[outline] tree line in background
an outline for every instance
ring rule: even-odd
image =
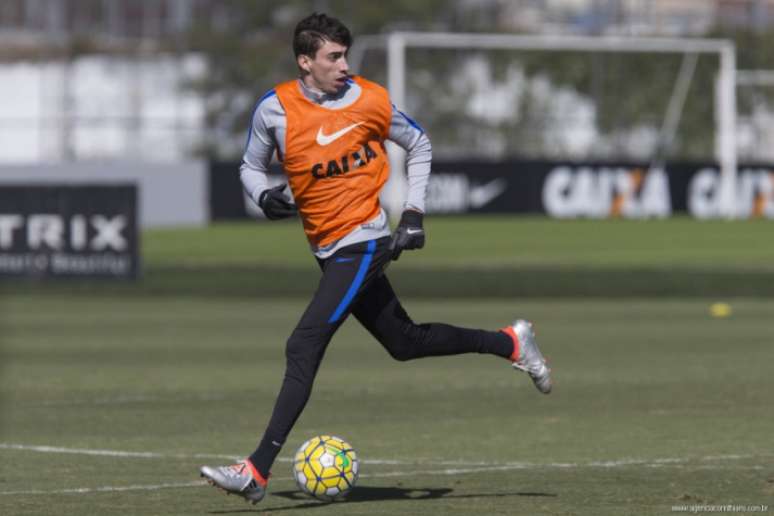
[[[658,133],[681,63],[682,55],[626,54],[598,54],[563,52],[493,52],[416,50],[409,53],[408,106],[402,106],[421,122],[433,139],[436,156],[458,157],[462,148],[467,156],[497,159],[508,156],[560,159],[574,157],[590,159],[636,158],[652,155],[658,143]],[[462,3],[442,0],[375,2],[288,0],[284,2],[224,0],[226,18],[198,21],[188,35],[184,47],[204,53],[210,66],[206,78],[190,86],[207,98],[207,125],[210,135],[199,152],[213,158],[228,159],[240,156],[256,100],[275,84],[297,75],[291,48],[293,26],[303,16],[320,9],[344,20],[357,36],[400,30],[435,30],[465,32],[486,32],[497,26],[497,3],[490,3],[487,9],[472,11],[461,8]],[[668,150],[668,159],[706,159],[714,156],[714,86],[718,58],[704,55],[698,61],[675,140]],[[768,32],[755,31],[715,32],[705,37],[733,38],[737,44],[737,60],[739,69],[774,69],[774,40]],[[385,51],[367,51],[362,71],[370,78],[386,84]],[[762,100],[774,107],[774,87],[738,99],[741,113],[760,107]]]

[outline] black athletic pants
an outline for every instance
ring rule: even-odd
[[[286,351],[286,372],[268,427],[262,440],[250,459],[259,472],[266,478],[275,459],[310,396],[313,382],[328,344],[336,331],[350,313],[376,338],[394,359],[402,361],[429,356],[437,356],[476,352],[509,357],[513,351],[513,344],[509,336],[501,332],[461,328],[441,323],[415,324],[402,307],[383,271],[390,259],[389,236],[344,247],[327,259],[318,261],[323,273],[316,293],[287,342]]]

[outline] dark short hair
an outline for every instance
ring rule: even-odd
[[[304,54],[313,58],[326,41],[334,42],[342,45],[348,48],[352,46],[353,39],[349,30],[342,22],[335,18],[330,17],[322,13],[313,13],[313,14],[301,20],[297,25],[294,32],[293,49],[296,57]]]

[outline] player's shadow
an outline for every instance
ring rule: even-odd
[[[554,497],[558,496],[552,493],[532,492],[495,493],[483,494],[465,494],[457,495],[453,494],[453,489],[447,488],[412,488],[359,486],[346,496],[346,503],[405,500],[430,500],[442,498],[448,499],[453,498],[461,499],[468,498],[490,498],[515,496],[538,497]],[[329,503],[313,501],[306,495],[297,490],[272,492],[271,496],[277,496],[291,501],[308,502],[289,506],[266,508],[262,508],[260,512],[272,512],[288,510],[321,507],[330,505]],[[258,505],[254,508],[232,510],[210,511],[211,514],[222,514],[242,512],[252,512],[258,509]]]
[[[397,500],[413,500],[436,499],[440,498],[454,491],[448,488],[421,488],[379,487],[360,486],[353,489],[346,497],[346,502],[363,502]],[[273,493],[273,495],[295,501],[310,501],[309,497],[297,490],[283,491]]]

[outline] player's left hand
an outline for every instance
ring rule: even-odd
[[[403,250],[410,250],[423,248],[425,244],[425,233],[423,227],[423,213],[411,209],[403,211],[399,224],[394,232],[390,243],[391,257],[392,260],[398,260]]]

